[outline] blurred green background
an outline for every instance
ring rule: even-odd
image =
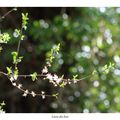
[[[61,47],[60,52],[54,62],[50,71],[59,75],[64,74],[66,78],[71,78],[73,74],[78,74],[80,78],[84,77],[92,73],[95,68],[98,72],[98,74],[74,84],[68,85],[64,88],[56,89],[51,85],[44,81],[40,81],[38,80],[35,84],[30,78],[26,79],[20,79],[19,81],[24,84],[25,87],[35,91],[44,90],[49,94],[58,91],[60,94],[58,99],[51,98],[47,98],[43,100],[39,97],[34,98],[30,96],[23,98],[22,93],[12,86],[5,76],[0,75],[0,101],[4,100],[6,104],[5,108],[6,112],[11,113],[62,113],[97,112],[120,112],[120,8],[54,8],[36,8],[20,8],[15,12],[13,12],[6,17],[0,24],[0,29],[2,32],[6,31],[10,33],[12,38],[8,44],[3,45],[3,50],[0,54],[0,70],[6,72],[6,66],[12,66],[12,59],[11,52],[16,50],[18,41],[18,39],[14,38],[13,32],[15,28],[20,28],[21,24],[21,13],[29,12],[29,19],[28,29],[24,33],[26,36],[24,41],[22,41],[20,55],[24,57],[23,61],[19,64],[19,68],[20,74],[29,74],[35,71],[41,74],[41,70],[44,66],[46,57],[53,45],[60,43]],[[107,75],[102,72],[101,69],[107,63],[112,62],[116,64],[115,69]],[[12,8],[0,8],[0,16],[4,15],[8,11]]]

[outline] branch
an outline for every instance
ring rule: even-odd
[[[8,15],[12,12],[17,10],[17,8],[12,8],[12,9],[2,16],[0,17],[0,21],[1,21]]]

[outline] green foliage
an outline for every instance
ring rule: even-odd
[[[59,86],[63,88],[64,88],[66,84],[65,84],[64,80]]]
[[[54,93],[56,94],[52,94],[52,96],[58,98],[59,93]]]
[[[18,72],[19,73],[17,66],[14,71],[14,75],[17,76],[18,76]]]
[[[107,74],[112,70],[115,68],[115,64],[110,62],[108,66],[107,64],[103,67],[102,71],[106,74]]]
[[[12,67],[6,67],[7,71],[7,73],[9,76],[12,72]]]
[[[20,39],[23,40],[24,40],[24,37],[26,36],[22,35],[21,35]]]
[[[11,53],[13,57],[13,64],[16,64],[17,62],[18,53],[17,52],[13,52]]]
[[[11,38],[9,34],[7,33],[2,33],[4,34],[0,34],[0,43],[7,43],[10,39]]]
[[[73,75],[73,78],[71,79],[76,80],[78,76],[79,75]]]
[[[13,57],[13,64],[17,64],[21,62],[23,58],[22,56],[18,57],[18,53],[15,51],[11,53]]]
[[[53,48],[51,50],[48,54],[47,58],[47,62],[51,64],[52,63],[54,58],[55,58],[58,53],[60,49],[60,43],[57,45],[53,46]]]
[[[34,73],[30,75],[32,79],[32,81],[38,80],[37,79],[37,73],[35,71]]]
[[[25,31],[27,29],[27,25],[29,18],[28,17],[28,13],[22,13],[22,27]]]

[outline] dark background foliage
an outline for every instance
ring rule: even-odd
[[[19,82],[23,83],[26,88],[37,91],[41,90],[45,90],[49,94],[58,91],[60,94],[58,99],[48,98],[43,100],[39,97],[33,98],[29,96],[25,98],[22,95],[22,93],[12,86],[5,76],[0,75],[0,101],[4,100],[6,104],[5,111],[11,113],[34,113],[38,112],[39,113],[70,112],[74,113],[79,112],[120,112],[120,82],[119,78],[120,74],[120,46],[120,31],[119,27],[120,21],[120,8],[18,8],[17,12],[13,12],[7,16],[4,20],[0,22],[0,28],[2,32],[5,31],[11,33],[12,40],[7,44],[3,45],[3,50],[0,54],[0,70],[7,72],[6,71],[6,66],[12,66],[12,61],[11,52],[16,50],[17,46],[18,40],[13,37],[13,29],[21,27],[21,12],[29,12],[29,19],[28,30],[24,33],[26,36],[24,41],[22,41],[20,55],[24,57],[23,61],[19,64],[19,68],[20,74],[29,74],[35,71],[40,73],[45,63],[46,57],[52,46],[56,44],[61,43],[61,47],[60,52],[53,64],[50,71],[59,75],[64,74],[66,78],[72,77],[73,74],[78,74],[80,78],[84,77],[92,73],[95,68],[98,72],[98,75],[93,76],[82,81],[76,84],[68,85],[64,88],[57,89],[55,88],[47,82],[39,80],[34,83],[30,78],[26,79],[20,79]],[[101,67],[110,62],[115,62],[116,66],[115,70],[106,75],[101,71]],[[0,8],[0,16],[4,15],[8,11],[12,8]]]

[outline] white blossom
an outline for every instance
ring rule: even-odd
[[[74,83],[77,83],[77,80],[74,80]]]
[[[28,94],[24,93],[23,96],[26,97],[27,95]]]
[[[47,67],[45,66],[42,71],[42,73],[47,73],[48,71]]]
[[[42,95],[42,99],[45,99],[45,95]]]
[[[56,87],[59,85],[55,84],[53,85]]]
[[[58,80],[58,77],[55,73],[53,77],[54,80]]]
[[[44,98],[45,100],[45,93],[46,92],[42,91],[41,92],[42,96],[41,94],[43,100]]]
[[[59,78],[56,80],[57,84],[59,84],[62,80],[62,78]]]
[[[23,96],[26,97],[28,95],[29,91],[27,90],[25,90]]]
[[[19,90],[22,86],[22,84],[18,84],[18,85]]]
[[[14,80],[14,79],[11,75],[10,80],[12,83]]]
[[[34,98],[36,96],[35,92],[32,91],[31,93]]]
[[[41,91],[41,94],[44,95],[46,93],[43,91]]]
[[[50,80],[53,80],[53,76],[51,74],[47,74],[46,78]]]
[[[28,94],[29,92],[30,91],[26,90],[25,93]]]
[[[50,67],[51,67],[51,66],[50,62],[45,63]]]
[[[71,84],[71,82],[69,82],[67,83]]]
[[[16,80],[17,80],[18,76],[19,75],[11,75],[10,78],[11,83],[12,82]]]
[[[12,83],[13,86],[16,86],[16,83]]]

